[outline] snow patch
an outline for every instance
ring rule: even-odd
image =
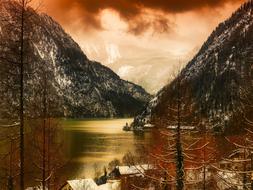
[[[123,77],[127,77],[127,75],[135,68],[133,66],[125,65],[127,66],[123,66],[119,68],[117,73],[120,77],[125,78]]]

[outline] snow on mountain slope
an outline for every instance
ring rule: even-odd
[[[26,104],[28,107],[38,86],[38,81],[41,77],[36,72],[43,72],[39,70],[41,65],[46,64],[46,68],[53,91],[52,96],[61,103],[57,111],[59,115],[63,115],[67,117],[104,117],[131,116],[137,113],[139,109],[143,107],[150,99],[150,95],[141,87],[132,83],[123,80],[108,68],[94,61],[90,61],[82,51],[78,44],[66,33],[59,24],[46,14],[38,14],[30,10],[31,15],[29,22],[30,37],[31,39],[29,43],[30,57],[35,63],[28,65],[29,69],[36,71],[31,77],[28,73],[26,79]],[[9,20],[14,13],[8,8],[9,4],[2,1],[0,7],[0,14],[2,18],[10,16]],[[10,38],[4,21],[0,21],[1,30],[0,37],[5,40],[9,38],[10,42],[14,38]],[[18,36],[14,32],[13,37]],[[0,51],[6,51],[3,47]],[[13,94],[18,92],[12,92]]]
[[[196,114],[199,113],[209,121],[211,127],[215,126],[223,130],[226,128],[227,122],[232,125],[240,125],[235,118],[239,116],[242,112],[246,110],[245,106],[240,99],[247,94],[252,93],[252,80],[253,48],[253,1],[249,1],[242,5],[230,18],[219,25],[213,32],[197,54],[187,65],[180,74],[181,78],[190,90],[190,94]],[[146,113],[152,112],[153,116],[167,118],[168,104],[176,100],[171,97],[171,94],[175,85],[175,80],[173,82],[164,87],[158,94],[156,100],[156,104],[151,104],[146,110],[141,118],[146,117]]]

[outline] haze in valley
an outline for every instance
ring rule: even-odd
[[[243,0],[224,0],[220,1],[208,0],[209,1],[195,0],[188,1],[180,0],[161,1],[147,0],[142,1],[134,0],[107,1],[91,0],[75,0],[71,1],[67,0],[45,0],[39,7],[63,25],[64,29],[77,41],[89,59],[96,60],[109,67],[124,79],[138,84],[142,86],[149,92],[154,94],[171,79],[171,75],[179,65],[185,65],[194,55],[216,26],[222,21],[231,15],[231,13],[239,7]]]

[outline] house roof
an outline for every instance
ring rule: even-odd
[[[79,180],[73,180],[67,181],[70,186],[73,190],[93,190],[97,189],[97,185],[94,181],[93,179],[83,179]]]
[[[127,175],[138,174],[142,174],[147,170],[152,169],[151,165],[149,165],[145,164],[147,165],[143,165],[129,166],[119,166],[119,170],[121,175]]]
[[[98,186],[94,181],[93,179],[82,179],[80,180],[73,180],[67,181],[67,182],[73,190],[120,190],[120,182],[118,181],[112,181],[103,185]]]

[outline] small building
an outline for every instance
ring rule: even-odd
[[[154,125],[149,123],[148,123],[144,125],[144,129],[149,130],[149,129],[153,129],[154,127]]]
[[[191,131],[196,130],[196,127],[194,126],[185,126],[184,125],[180,126],[181,131],[182,130],[186,130]],[[178,126],[176,125],[170,125],[172,126],[168,126],[167,129],[172,130],[177,130]]]
[[[146,171],[153,169],[154,168],[150,165],[146,164],[142,165],[138,165],[128,166],[119,166],[114,169],[109,175],[110,178],[114,178],[118,179],[122,177],[129,176],[143,176]]]
[[[144,171],[151,170],[153,167],[150,165],[146,164],[144,165],[128,166],[119,166],[119,171],[121,175],[142,175],[146,172]]]
[[[65,183],[60,189],[61,190],[121,190],[121,182],[118,180],[108,180],[106,184],[101,185],[97,185],[93,179],[81,179],[79,180],[70,180]]]
[[[60,189],[61,190],[121,190],[122,181],[121,180],[126,178],[129,177],[135,177],[139,176],[139,177],[143,176],[145,172],[153,168],[151,165],[146,164],[146,165],[126,166],[119,166],[114,169],[107,177],[107,179],[104,184],[99,185],[97,185],[101,183],[97,183],[92,179],[88,179],[70,180],[65,183]],[[106,172],[104,176],[102,176],[102,177],[106,176]]]

